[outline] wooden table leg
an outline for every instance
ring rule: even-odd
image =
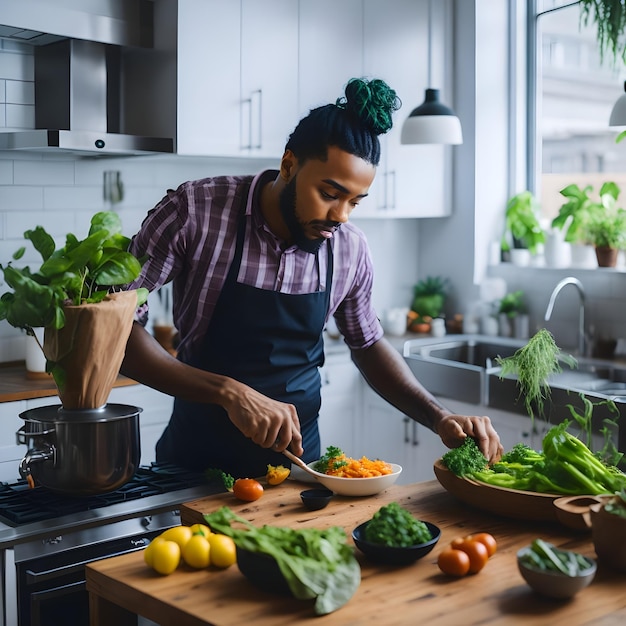
[[[137,626],[138,622],[137,615],[97,595],[89,592],[90,626]]]

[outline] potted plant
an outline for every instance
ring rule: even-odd
[[[93,215],[88,236],[82,240],[69,233],[62,248],[56,249],[54,239],[40,226],[23,233],[42,257],[42,265],[34,272],[27,266],[20,268],[10,263],[0,266],[6,283],[12,290],[0,296],[0,320],[5,319],[12,325],[34,335],[34,328],[45,328],[43,350],[47,360],[46,369],[53,375],[64,409],[94,409],[104,405],[119,371],[136,308],[147,299],[147,290],[121,291],[122,287],[136,278],[141,270],[141,262],[127,251],[130,240],[121,234],[121,220],[116,213],[108,211]],[[13,262],[21,259],[26,251],[24,246],[13,255]]]
[[[619,250],[626,246],[626,211],[616,206],[616,195],[606,194],[601,196],[602,202],[601,206],[591,217],[587,226],[588,237],[595,248],[598,266],[603,267],[615,267]]]
[[[527,338],[528,330],[528,318],[526,314],[526,305],[524,299],[524,291],[518,290],[507,294],[499,301],[498,308],[498,314],[500,329],[500,335],[505,336],[509,336],[513,335],[518,338]]]
[[[540,224],[538,216],[538,203],[531,191],[525,190],[510,198],[506,206],[504,233],[501,239],[501,249],[505,252],[510,252],[512,262],[519,265],[527,265],[530,261],[530,257],[537,254],[539,245],[545,243],[545,234]],[[526,252],[519,254],[517,250],[523,250]]]
[[[419,281],[414,287],[414,296],[409,315],[409,330],[416,332],[429,332],[432,319],[441,316],[445,302],[448,280],[441,277],[428,276],[424,279]]]
[[[616,66],[620,62],[626,62],[626,41],[622,35],[626,30],[626,11],[622,0],[579,0],[581,22],[586,26],[591,21],[597,25],[597,40],[599,47],[601,63],[604,59],[609,51]]]

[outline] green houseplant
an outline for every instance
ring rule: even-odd
[[[579,0],[581,21],[585,26],[592,22],[596,25],[597,33],[597,40],[599,47],[601,62],[609,52],[613,59],[614,65],[626,62],[626,38],[624,34],[626,30],[626,2],[622,0]]]
[[[46,368],[54,377],[64,408],[97,408],[104,404],[120,368],[136,307],[147,299],[147,290],[122,291],[122,287],[136,278],[141,270],[141,262],[127,251],[130,240],[121,233],[121,220],[115,212],[105,211],[93,216],[87,238],[80,240],[71,233],[66,235],[65,245],[57,250],[53,237],[40,226],[25,232],[24,236],[42,257],[41,267],[33,272],[28,266],[17,267],[12,263],[21,259],[26,251],[24,246],[13,255],[13,262],[0,266],[6,283],[11,289],[0,296],[0,318],[34,336],[34,328],[45,327],[43,349],[47,361]]]
[[[421,280],[414,286],[414,295],[409,316],[410,322],[409,329],[418,332],[428,332],[431,320],[441,316],[445,302],[448,280],[438,276],[429,276]]]
[[[537,254],[539,245],[545,243],[545,234],[540,224],[538,216],[539,203],[530,191],[525,190],[510,198],[506,205],[504,232],[501,239],[501,249],[506,252],[516,249],[527,249],[531,255]]]

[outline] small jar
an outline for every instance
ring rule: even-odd
[[[434,318],[431,322],[431,333],[433,337],[442,337],[446,335],[445,319],[441,318]]]

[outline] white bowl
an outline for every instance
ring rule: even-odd
[[[397,464],[390,463],[392,469],[392,473],[379,476],[363,478],[346,478],[328,475],[315,471],[313,468],[317,461],[308,464],[308,467],[315,472],[316,479],[323,485],[338,495],[351,496],[367,496],[377,494],[395,483],[402,471],[402,467]]]

